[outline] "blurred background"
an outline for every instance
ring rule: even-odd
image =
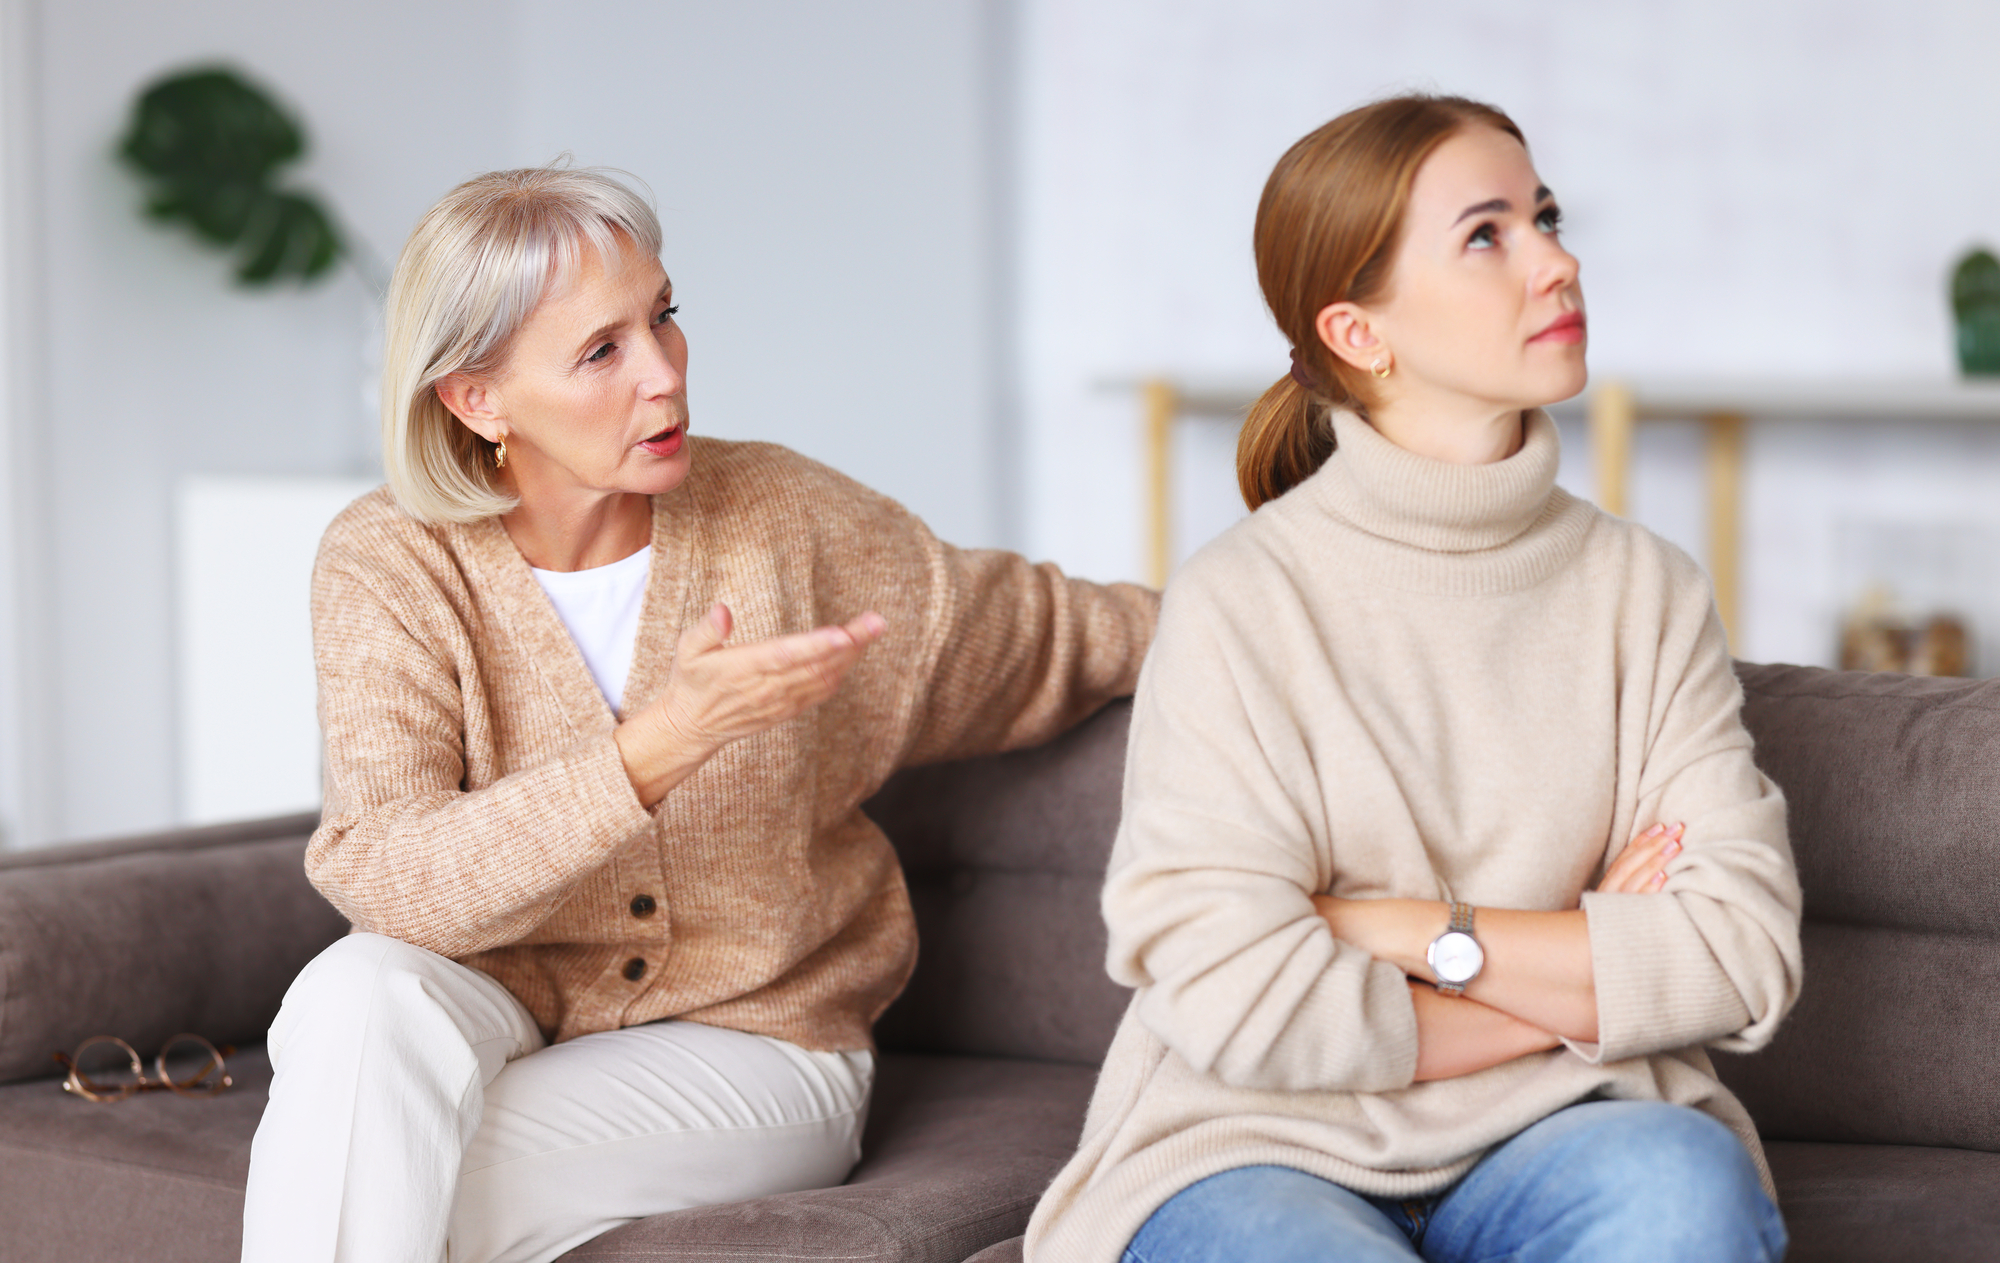
[[[1015,547],[1096,579],[1153,578],[1236,518],[1230,409],[1285,370],[1286,347],[1260,306],[1248,241],[1261,181],[1289,142],[1342,110],[1396,89],[1473,94],[1512,113],[1563,205],[1591,307],[1593,390],[1616,385],[1635,424],[1622,507],[1706,561],[1715,558],[1718,485],[1733,508],[1733,647],[1745,659],[1905,664],[1936,617],[1959,629],[1958,669],[2000,673],[2000,402],[1960,377],[1949,279],[1966,250],[2000,239],[2000,7],[1976,0],[1703,0],[1365,4],[1333,0],[646,0],[355,0],[316,6],[285,0],[0,0],[0,367],[0,844],[18,846],[314,806],[318,782],[304,604],[312,546],[327,518],[379,478],[373,382],[381,328],[372,284],[422,210],[466,175],[569,155],[633,172],[656,196],[691,352],[690,397],[697,432],[788,443],[903,500],[955,543]],[[220,64],[267,92],[306,132],[308,150],[279,177],[328,208],[353,255],[316,282],[242,286],[227,255],[144,213],[148,188],[117,152],[139,94],[166,75]],[[1600,481],[1587,397],[1563,408],[1565,485],[1599,499]]]

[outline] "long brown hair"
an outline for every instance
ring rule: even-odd
[[[1335,441],[1325,418],[1328,408],[1365,410],[1372,401],[1368,375],[1339,360],[1320,340],[1314,327],[1320,310],[1340,301],[1368,304],[1384,296],[1411,186],[1422,162],[1445,140],[1470,125],[1488,125],[1524,141],[1519,128],[1500,110],[1466,98],[1417,94],[1384,99],[1344,114],[1298,140],[1279,160],[1265,185],[1255,221],[1254,249],[1260,287],[1277,324],[1293,345],[1296,373],[1280,378],[1251,408],[1236,449],[1238,481],[1245,503],[1253,510],[1303,482],[1331,456]]]

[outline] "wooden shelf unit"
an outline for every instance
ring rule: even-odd
[[[1608,379],[1588,391],[1586,405],[1599,507],[1619,516],[1627,515],[1633,442],[1640,422],[1663,420],[1697,421],[1706,429],[1705,471],[1708,526],[1708,565],[1720,616],[1733,646],[1739,644],[1744,468],[1749,425],[1760,420],[1863,423],[2000,423],[2000,382],[1935,379],[1792,380],[1774,379],[1636,379]]]

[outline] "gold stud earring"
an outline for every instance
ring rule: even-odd
[[[496,441],[494,457],[496,469],[504,469],[507,463],[507,451],[504,437]]]
[[[1383,357],[1375,360],[1371,366],[1371,372],[1377,379],[1384,379],[1390,376],[1392,371],[1392,363],[1388,357]]]

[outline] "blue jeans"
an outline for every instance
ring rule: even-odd
[[[1289,1167],[1257,1166],[1230,1170],[1197,1182],[1169,1199],[1143,1225],[1124,1254],[1125,1263],[1407,1263],[1415,1258],[1437,1263],[1777,1263],[1788,1242],[1779,1212],[1761,1189],[1754,1165],[1738,1138],[1715,1119],[1690,1108],[1656,1103],[1596,1101],[1562,1109],[1495,1148],[1456,1184],[1437,1195],[1407,1199],[1367,1197]]]

